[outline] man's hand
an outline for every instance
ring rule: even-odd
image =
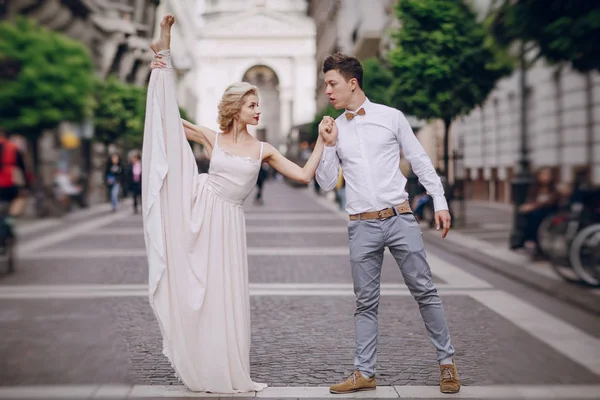
[[[534,210],[535,209],[535,205],[533,204],[528,203],[524,204],[519,207],[519,211],[522,213],[527,213]]]
[[[333,118],[328,116],[324,116],[319,126],[319,134],[323,139],[325,145],[330,147],[336,145],[337,141],[338,132],[337,127]]]
[[[441,226],[442,228],[442,238],[445,238],[451,226],[451,217],[448,210],[441,210],[436,212],[435,211],[435,216],[436,230],[439,230]]]

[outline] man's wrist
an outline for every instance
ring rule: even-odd
[[[441,195],[443,196],[432,196],[433,198],[434,208],[435,212],[442,211],[448,211],[449,209],[445,196]]]

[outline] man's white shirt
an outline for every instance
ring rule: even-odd
[[[401,204],[409,198],[405,188],[407,180],[400,170],[400,149],[429,195],[433,198],[435,212],[448,209],[442,183],[433,166],[431,160],[416,137],[403,113],[393,108],[371,102],[367,99],[360,108],[364,108],[366,115],[356,115],[350,120],[343,114],[335,120],[338,131],[338,140],[336,145],[331,147],[326,146],[316,173],[316,179],[323,190],[332,190],[338,181],[338,169],[340,162],[346,185],[346,210],[350,215],[371,211],[376,211]]]

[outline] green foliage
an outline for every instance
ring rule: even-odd
[[[534,44],[541,56],[554,63],[569,62],[577,71],[584,72],[595,70],[600,70],[600,47],[597,42],[600,35],[600,4],[596,1],[582,0],[500,0],[495,2],[495,6],[489,18],[489,23],[496,38],[505,45],[509,45],[515,41],[520,40]]]
[[[146,99],[146,88],[120,82],[116,77],[111,76],[105,81],[97,81],[95,93],[97,107],[95,111],[95,140],[105,143],[113,143],[121,140],[125,146],[133,148],[141,147],[143,135]]]
[[[390,86],[393,80],[393,75],[387,66],[380,60],[376,58],[369,58],[362,62],[364,72],[363,79],[363,88],[370,101],[381,104],[391,105]]]
[[[0,76],[0,126],[7,131],[24,134],[31,138],[37,138],[43,130],[55,128],[62,121],[80,122],[92,113],[93,65],[89,53],[82,44],[63,35],[46,29],[29,20],[21,17],[13,22],[6,21],[0,22],[0,65],[13,65],[12,72],[13,76]]]
[[[447,122],[467,113],[483,103],[495,85],[498,79],[511,72],[512,68],[506,57],[499,57],[499,49],[481,24],[477,22],[475,14],[463,0],[404,0],[397,3],[396,11],[402,27],[396,34],[397,47],[390,51],[388,58],[394,77],[392,85],[392,103],[404,112],[422,119],[440,118]]]
[[[402,0],[396,4],[396,11],[401,27],[394,36],[397,45],[387,56],[394,78],[391,87],[391,100],[393,105],[407,114],[421,119],[440,118],[445,122],[444,158],[445,171],[448,171],[448,135],[450,124],[455,118],[467,114],[476,107],[483,104],[498,80],[512,71],[512,62],[481,23],[477,21],[475,13],[463,0]]]

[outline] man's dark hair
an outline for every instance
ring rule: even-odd
[[[344,78],[347,82],[354,77],[357,81],[359,86],[362,90],[363,84],[363,68],[360,62],[357,58],[338,52],[326,58],[323,64],[323,73],[326,73],[331,70],[337,70]]]

